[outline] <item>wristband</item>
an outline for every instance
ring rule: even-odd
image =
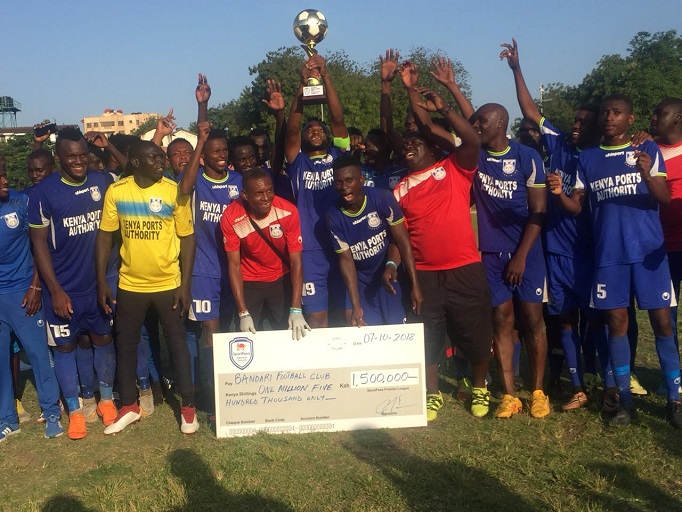
[[[388,260],[385,265],[385,267],[389,265],[392,265],[396,270],[397,268],[397,264],[393,261],[392,260]]]
[[[244,310],[244,311],[238,313],[238,316],[240,319],[243,318],[250,316],[250,314],[248,310]]]
[[[451,107],[448,105],[446,105],[445,109],[439,113],[444,116],[451,110]]]
[[[41,290],[42,292],[42,288],[40,287],[35,286],[31,285],[30,284],[29,289],[33,289],[40,292]]]
[[[300,308],[290,307],[290,314],[302,314],[302,309]]]

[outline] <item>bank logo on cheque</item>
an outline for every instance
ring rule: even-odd
[[[241,370],[245,370],[253,360],[254,351],[253,350],[253,341],[244,337],[239,337],[229,341],[229,356],[232,363]]]

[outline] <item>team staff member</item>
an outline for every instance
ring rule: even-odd
[[[304,319],[301,307],[303,278],[302,263],[302,244],[299,214],[294,205],[274,194],[272,181],[268,172],[262,168],[253,168],[243,173],[243,188],[240,199],[229,205],[223,214],[220,223],[224,239],[224,245],[228,260],[230,282],[237,308],[241,331],[255,333],[262,316],[267,316],[274,329],[283,329],[288,325],[294,339],[300,339],[310,328]]]
[[[452,134],[434,124],[422,106],[417,89],[417,72],[413,64],[406,62],[401,71],[401,78],[408,91],[411,106],[420,128],[420,133],[410,133],[404,138],[403,153],[410,173],[393,191],[406,219],[419,282],[424,297],[420,316],[408,316],[409,321],[424,322],[426,358],[427,420],[434,420],[444,402],[438,387],[438,363],[444,352],[448,331],[458,333],[453,341],[472,365],[473,383],[471,411],[475,417],[485,416],[489,409],[489,393],[486,388],[485,377],[488,370],[493,336],[491,298],[485,274],[477,248],[470,213],[470,197],[471,185],[477,168],[480,144],[477,134],[467,121],[444,104],[440,97],[425,89],[420,89],[455,129],[462,141],[461,146],[455,147]],[[432,143],[451,153],[446,159],[442,159]]]
[[[121,408],[114,422],[104,430],[105,434],[118,433],[141,417],[136,388],[137,347],[140,340],[140,331],[148,309],[153,306],[158,313],[177,376],[176,385],[181,398],[181,432],[192,435],[199,428],[194,405],[194,394],[183,317],[189,306],[190,298],[191,272],[181,272],[179,268],[192,269],[195,247],[189,196],[180,194],[176,183],[164,176],[165,153],[151,141],[139,141],[130,146],[129,162],[133,175],[116,182],[107,193],[97,238],[96,255],[98,300],[102,308],[109,312],[116,303],[117,353]],[[111,247],[113,232],[120,229],[122,238],[120,278],[116,301],[106,281],[105,270]]]

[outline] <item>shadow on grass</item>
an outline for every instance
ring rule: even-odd
[[[186,502],[182,507],[170,509],[172,512],[207,511],[225,511],[229,510],[242,511],[291,511],[292,509],[283,503],[251,493],[237,494],[231,493],[221,486],[206,463],[195,453],[188,449],[179,449],[170,453],[168,457],[173,475],[180,479],[185,490]]]
[[[406,500],[409,510],[422,511],[456,511],[460,510],[473,511],[505,510],[513,505],[514,512],[534,511],[538,509],[526,502],[523,497],[512,491],[496,478],[479,469],[467,465],[452,458],[448,461],[436,462],[407,453],[397,445],[388,432],[380,430],[367,430],[352,432],[354,444],[346,444],[344,447],[359,460],[380,470],[386,478],[394,483],[395,487]],[[438,446],[432,446],[429,451],[438,450]]]
[[[86,507],[80,502],[80,500],[72,496],[64,495],[57,495],[46,500],[41,510],[43,512],[94,512],[94,509]]]
[[[589,501],[600,505],[606,510],[635,511],[670,510],[682,510],[682,501],[675,499],[658,486],[640,478],[631,467],[621,464],[589,464],[586,468],[606,479],[611,486],[617,488],[610,494],[591,491]]]

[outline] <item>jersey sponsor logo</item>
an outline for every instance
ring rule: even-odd
[[[368,213],[367,217],[368,221],[368,224],[370,228],[376,228],[380,226],[381,222],[381,220],[378,215],[377,212],[370,212],[372,213]]]
[[[505,174],[509,175],[514,173],[516,169],[516,160],[514,159],[505,159],[504,158],[503,163],[502,169]]]
[[[635,151],[629,151],[625,152],[625,161],[626,165],[633,167],[635,166],[637,162],[637,158],[635,155]]]
[[[282,237],[283,236],[283,232],[280,225],[278,224],[274,224],[269,227],[271,237],[277,239]]]
[[[74,193],[76,196],[89,192],[89,189],[87,188],[83,188],[78,190]]]
[[[438,167],[432,171],[432,175],[436,180],[440,180],[444,179],[446,175],[446,170],[442,167]]]
[[[228,188],[228,192],[229,196],[231,199],[235,199],[239,197],[239,191],[237,186],[235,185],[229,185]]]
[[[394,188],[398,185],[400,181],[400,177],[398,176],[391,176],[393,177],[389,177],[389,182],[388,180],[389,186],[389,187],[393,189]]]
[[[151,212],[155,213],[159,213],[162,209],[162,199],[160,198],[151,197],[149,201],[149,208]]]
[[[89,188],[89,189],[91,197],[94,201],[100,201],[102,197],[98,186],[93,186]]]
[[[16,212],[7,213],[4,217],[5,222],[8,228],[13,229],[17,228],[19,225],[19,220],[18,216]]]

